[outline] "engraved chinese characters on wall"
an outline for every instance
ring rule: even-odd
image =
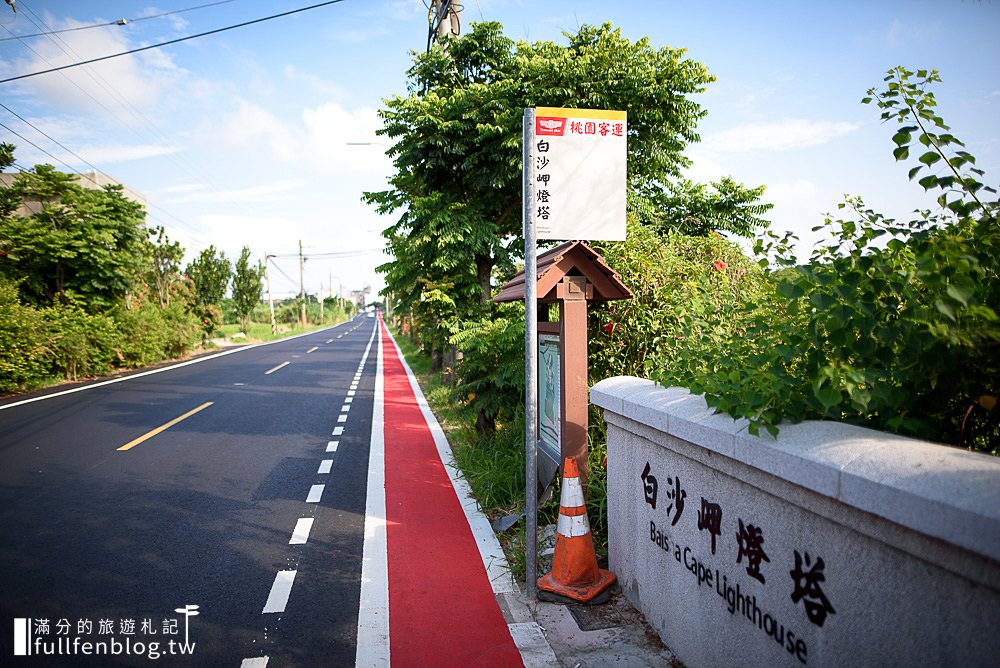
[[[699,535],[705,535],[705,543],[711,554],[721,557],[724,564],[738,565],[746,575],[767,587],[779,587],[802,612],[804,617],[815,626],[822,627],[829,617],[837,612],[823,589],[826,565],[822,557],[809,550],[793,549],[786,554],[770,554],[774,549],[767,547],[767,533],[759,518],[728,514],[720,500],[698,495],[701,501],[695,516],[684,515],[685,501],[688,497],[688,492],[676,471],[656,470],[648,460],[638,476],[643,496],[651,511],[663,514],[673,528],[680,522],[690,522]],[[656,499],[661,493],[671,504],[657,508]],[[657,479],[666,480],[668,486],[665,494],[658,490]]]

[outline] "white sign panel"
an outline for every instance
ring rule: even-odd
[[[525,140],[533,142],[534,164],[534,220],[539,240],[625,240],[626,231],[627,113],[620,111],[538,107],[535,113],[534,136]]]

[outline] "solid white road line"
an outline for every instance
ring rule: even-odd
[[[285,570],[283,571],[278,571],[273,582],[268,598],[262,611],[263,614],[284,612],[296,574],[297,570]]]
[[[331,472],[333,461],[332,459],[325,459],[327,460],[322,460],[318,469],[317,474],[328,474]]]
[[[369,460],[361,583],[356,659],[355,666],[390,666],[389,627],[389,605],[387,559],[384,460],[384,432],[383,425],[384,413],[383,352],[382,336],[378,338],[376,373]],[[374,337],[379,331],[379,324],[376,319]]]
[[[197,358],[176,364],[94,383],[66,390],[38,396],[4,405],[0,405],[0,411],[26,404],[58,397],[74,393],[93,389],[107,385],[123,382],[169,371],[183,367],[208,361],[220,357],[243,352],[254,348],[272,345],[310,335],[315,332],[307,332],[294,336],[226,350],[218,353]],[[331,328],[332,329],[340,326],[346,323],[341,323]]]
[[[314,521],[314,518],[299,518],[297,521],[292,534],[289,544],[304,544],[307,542],[310,531]]]
[[[310,490],[306,499],[306,503],[318,503],[321,499],[325,486],[326,485],[320,484],[316,484],[311,486]]]
[[[329,441],[326,448],[326,452],[336,452],[340,441]]]

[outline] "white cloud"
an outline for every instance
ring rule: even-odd
[[[278,216],[262,216],[219,214],[206,214],[198,217],[199,228],[205,230],[204,237],[217,240],[218,247],[231,259],[238,258],[242,247],[247,246],[257,253],[274,252],[277,238],[299,239],[303,237],[303,226],[297,221]],[[219,240],[227,240],[220,244]]]
[[[344,88],[328,80],[316,75],[301,70],[291,65],[285,65],[283,72],[284,76],[290,81],[304,84],[316,91],[339,99],[345,97],[345,92]]]
[[[716,153],[741,153],[757,151],[787,151],[820,145],[856,131],[863,124],[856,122],[819,121],[804,119],[788,119],[783,121],[768,123],[753,123],[735,127],[712,134],[703,139],[702,149]]]
[[[221,124],[211,129],[211,137],[217,137],[232,147],[240,147],[253,146],[266,149],[278,159],[286,162],[294,160],[298,157],[297,149],[300,142],[293,132],[282,119],[259,105],[241,100],[236,111],[221,119]]]
[[[188,190],[189,194],[183,194],[165,201],[169,204],[192,203],[200,203],[271,202],[280,201],[284,195],[307,186],[312,183],[304,180],[279,180],[239,189],[205,191],[197,187],[192,190]]]
[[[176,147],[153,144],[144,144],[142,145],[120,145],[86,146],[81,147],[78,153],[87,158],[90,162],[99,164],[116,163],[149,158],[180,152]]]
[[[152,50],[143,53],[115,58],[50,74],[30,78],[20,82],[20,88],[31,92],[57,108],[107,114],[106,107],[132,106],[140,110],[154,108],[162,94],[175,79],[179,71],[167,51]],[[123,31],[115,26],[63,33],[60,40],[35,40],[28,56],[14,62],[12,70],[18,73],[41,71],[130,50],[137,45],[128,42]],[[86,24],[70,19],[49,23],[53,29],[75,28]],[[139,122],[126,111],[120,111],[117,115],[131,123]]]
[[[894,19],[884,33],[883,40],[886,46],[893,49],[902,47],[906,47],[921,43],[934,38],[940,34],[939,26],[934,23],[926,23],[920,24],[906,23],[898,19]]]
[[[160,188],[158,192],[166,194],[184,193],[197,191],[206,189],[208,186],[202,183],[187,183],[185,184],[177,184],[177,185]]]
[[[212,127],[207,131],[211,140],[220,139],[230,148],[264,150],[269,158],[326,173],[353,173],[374,171],[385,172],[390,164],[375,134],[382,124],[375,109],[366,107],[350,109],[333,102],[302,110],[299,123],[287,121],[256,104],[242,101],[235,112],[221,119],[221,127]],[[373,146],[350,146],[348,142],[372,142]]]

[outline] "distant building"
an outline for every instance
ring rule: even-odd
[[[83,187],[93,189],[101,189],[107,185],[122,185],[124,196],[146,208],[147,204],[147,199],[144,195],[115,179],[103,173],[90,172],[75,175],[75,181]],[[36,200],[25,200],[21,207],[13,213],[18,216],[28,216],[41,212],[43,205],[42,201]],[[10,187],[18,174],[8,173],[0,173],[0,187]]]

